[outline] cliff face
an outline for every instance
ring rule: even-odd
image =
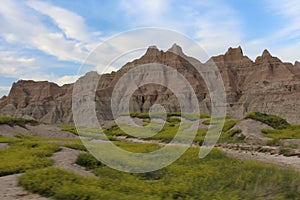
[[[194,90],[199,101],[201,112],[205,113],[209,113],[211,107],[208,90],[201,76],[195,69],[193,65],[200,67],[207,66],[213,61],[219,69],[224,82],[227,98],[227,110],[229,114],[237,117],[241,117],[246,113],[252,110],[256,110],[282,116],[294,123],[300,123],[300,81],[300,65],[298,61],[294,64],[281,62],[278,58],[274,57],[266,50],[253,61],[244,55],[241,48],[229,48],[225,54],[213,57],[206,63],[202,64],[197,60],[191,57],[186,56],[178,45],[174,44],[169,50],[165,52],[159,50],[154,46],[149,47],[145,54],[140,58],[126,64],[117,72],[113,72],[110,74],[99,75],[95,72],[91,72],[80,78],[78,81],[82,81],[90,79],[99,79],[96,95],[96,109],[99,119],[108,119],[112,118],[111,111],[111,96],[115,85],[122,76],[139,65],[151,63],[159,63],[173,68],[185,77]],[[72,97],[73,85],[69,84],[61,87],[53,83],[43,82],[25,81],[21,80],[13,85],[8,97],[0,99],[0,115],[26,116],[34,118],[46,123],[62,123],[66,124],[72,122]],[[164,106],[167,111],[180,111],[177,98],[168,87],[174,85],[182,90],[183,95],[191,95],[184,92],[186,89],[171,78],[166,76],[164,71],[156,69],[155,73],[163,79],[167,87],[155,84],[148,84],[137,89],[131,97],[129,107],[131,112],[148,112],[152,104],[160,104]],[[142,70],[139,71],[137,80],[141,81],[149,75]],[[128,85],[124,84],[119,90],[124,91],[128,90]]]

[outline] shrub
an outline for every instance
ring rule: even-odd
[[[284,155],[285,156],[293,156],[294,154],[293,150],[289,148],[280,148],[280,154]]]
[[[211,115],[202,113],[200,115],[200,119],[211,118]]]
[[[284,129],[289,127],[290,125],[286,120],[275,115],[270,115],[265,113],[257,112],[249,112],[245,117],[245,119],[249,119],[248,118],[259,121],[268,125],[275,129]]]
[[[80,153],[77,158],[75,162],[75,163],[79,165],[87,168],[88,169],[93,169],[97,167],[102,165],[103,164],[94,157],[94,156],[89,153]]]
[[[283,144],[280,139],[276,138],[277,139],[273,139],[266,142],[268,143],[265,143],[269,146],[282,146]]]
[[[181,119],[172,117],[173,118],[168,117],[170,118],[167,118],[167,122],[174,124],[177,124],[181,122]]]

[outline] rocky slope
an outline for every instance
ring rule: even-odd
[[[230,115],[241,117],[246,113],[252,110],[256,110],[272,114],[276,114],[287,119],[290,123],[300,123],[300,63],[295,61],[295,64],[285,63],[274,57],[266,50],[253,61],[243,54],[241,47],[235,48],[229,48],[225,54],[213,57],[205,63],[201,63],[197,60],[191,57],[186,56],[178,45],[174,44],[169,50],[165,52],[158,49],[154,46],[149,47],[145,54],[140,58],[126,64],[118,71],[110,74],[99,75],[95,72],[90,72],[83,76],[78,81],[84,82],[90,79],[99,79],[96,95],[96,108],[99,119],[112,119],[110,102],[113,89],[116,84],[125,73],[139,65],[151,63],[160,63],[171,67],[175,69],[186,78],[194,90],[199,101],[201,112],[209,113],[211,108],[208,90],[201,76],[195,69],[193,65],[200,67],[207,67],[213,62],[217,65],[223,79],[227,97],[227,111]],[[66,124],[72,122],[72,97],[73,85],[69,84],[61,87],[53,83],[28,81],[21,80],[13,84],[12,88],[8,96],[0,99],[0,115],[26,116],[34,118],[46,123],[61,123]],[[177,98],[168,88],[170,85],[180,88],[182,95],[191,96],[184,87],[165,75],[165,71],[161,70],[156,70],[157,76],[161,76],[164,80],[166,87],[155,84],[149,84],[138,88],[133,94],[130,99],[129,109],[133,112],[147,112],[152,104],[160,104],[164,106],[167,111],[180,111]],[[147,72],[140,70],[137,75],[140,82],[148,76]],[[128,85],[124,84],[119,91],[127,91]],[[84,86],[82,90],[88,88]]]

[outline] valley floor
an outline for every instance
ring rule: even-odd
[[[195,142],[183,157],[167,168],[151,173],[136,175],[118,172],[102,165],[87,153],[79,138],[75,129],[69,126],[59,127],[52,125],[30,125],[22,126],[0,125],[0,199],[7,200],[19,199],[26,200],[34,199],[39,200],[52,198],[61,199],[65,193],[69,199],[83,199],[91,195],[90,199],[96,199],[104,193],[110,198],[125,197],[129,199],[147,196],[156,199],[162,199],[163,190],[156,193],[151,192],[151,188],[155,191],[159,188],[163,188],[169,193],[163,199],[173,199],[182,196],[183,199],[203,195],[207,198],[222,197],[221,199],[236,198],[251,199],[272,198],[283,199],[296,199],[300,194],[300,161],[298,140],[288,140],[280,141],[267,138],[258,130],[268,127],[249,120],[237,122],[233,120],[229,121],[230,128],[224,132],[223,143],[218,143],[216,149],[222,150],[225,154],[215,150],[205,159],[196,158],[199,151],[199,143]],[[110,121],[106,131],[107,136],[115,143],[123,148],[131,150],[153,151],[167,144],[173,132],[176,128],[178,121],[173,119],[168,122],[164,133],[150,139],[140,139],[129,137],[117,128]],[[100,189],[106,188],[102,192],[94,191],[86,196],[76,197],[77,193],[72,188],[81,187],[88,191],[97,186],[100,177],[104,185]],[[238,138],[226,138],[229,130],[235,130],[235,128],[242,128],[244,133],[244,143]],[[198,132],[196,138],[198,142],[202,140],[204,134],[203,130],[208,126],[205,120],[201,120],[201,128]],[[176,185],[172,185],[174,181],[186,185],[179,189]],[[197,186],[197,190],[193,185],[188,186],[190,177]],[[56,179],[58,186],[51,189],[47,184],[52,185]],[[146,124],[144,120],[134,119],[142,125]],[[137,194],[131,194],[134,188],[139,188]],[[228,179],[223,173],[231,174],[232,179]],[[229,188],[223,188],[222,184],[229,184]],[[208,180],[200,182],[203,176]],[[150,188],[149,191],[144,191],[143,187]],[[125,194],[121,187],[127,188]],[[51,173],[63,173],[58,176]],[[197,170],[202,168],[206,173]],[[270,188],[273,183],[278,184]],[[214,187],[208,184],[217,184]],[[275,178],[271,173],[276,173]],[[96,142],[102,140],[96,138]],[[210,173],[215,174],[211,178]],[[62,190],[58,184],[62,184]],[[246,127],[249,123],[251,128]],[[92,134],[90,129],[87,133]],[[246,141],[250,138],[251,142]],[[58,180],[62,178],[67,180]],[[252,185],[253,181],[257,183]],[[72,185],[63,185],[67,183]],[[287,146],[284,142],[288,142]]]

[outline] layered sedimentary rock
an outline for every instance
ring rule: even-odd
[[[160,64],[170,67],[183,75],[193,89],[198,99],[201,112],[209,113],[211,109],[210,95],[206,84],[204,80],[194,67],[209,69],[210,65],[215,64],[218,68],[224,83],[227,99],[227,112],[236,117],[241,117],[248,112],[254,110],[280,115],[293,123],[300,123],[300,63],[295,61],[295,64],[285,63],[274,57],[266,50],[253,61],[243,54],[241,47],[233,48],[229,48],[225,54],[213,57],[204,64],[194,58],[186,56],[178,45],[174,44],[168,51],[162,51],[153,46],[149,47],[145,54],[140,58],[126,64],[118,71],[107,74],[100,75],[95,72],[89,72],[78,80],[77,83],[83,83],[81,91],[85,91],[87,95],[94,92],[94,99],[96,103],[96,108],[98,119],[108,119],[112,118],[111,106],[111,97],[114,89],[119,80],[134,69],[145,64],[149,65],[149,71],[140,69],[136,71],[135,81],[140,82],[147,78],[151,73],[156,75],[160,80],[164,80],[164,86],[157,84],[148,84],[137,88],[130,98],[129,109],[132,112],[148,112],[152,105],[157,104],[162,104],[167,111],[180,111],[180,107],[176,95],[170,90],[170,86],[174,86],[179,87],[185,97],[191,96],[186,88],[181,85],[170,76],[169,77],[164,69],[151,71],[151,65]],[[47,123],[72,123],[72,100],[73,84],[65,85],[61,87],[53,83],[43,82],[25,81],[21,80],[13,84],[12,88],[8,96],[0,99],[0,115],[25,116],[34,118]],[[99,80],[96,91],[88,91],[88,86],[84,83],[89,83],[89,80]],[[120,93],[128,90],[129,85],[123,84],[119,89]],[[213,80],[218,78],[216,74],[210,72],[208,75]],[[128,78],[128,83],[133,80]]]

